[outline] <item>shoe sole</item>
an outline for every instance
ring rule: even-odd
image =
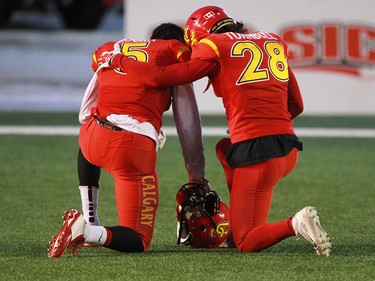
[[[69,235],[65,236],[65,228],[66,229],[65,225],[64,225],[60,232],[54,237],[53,237],[49,247],[49,257],[54,258],[56,258],[61,257],[64,252],[65,252],[69,245],[69,240],[71,240],[71,235]],[[64,236],[65,239],[62,239],[62,236]]]
[[[322,227],[320,223],[319,215],[317,209],[314,207],[307,207],[305,214],[309,217],[306,224],[308,231],[308,233],[312,233],[315,235],[312,237],[308,237],[311,239],[311,243],[313,244],[317,254],[320,256],[329,256],[331,252],[332,248],[332,243],[330,238],[323,228]]]

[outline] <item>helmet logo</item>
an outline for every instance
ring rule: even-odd
[[[214,238],[215,236],[219,236],[217,237],[221,238],[225,235],[228,234],[229,222],[225,221],[221,222],[216,225],[216,230],[215,228],[211,228],[209,235],[210,235],[210,238]]]
[[[190,27],[185,27],[184,30],[184,38],[185,42],[189,45],[196,45],[197,42],[196,35],[195,31],[191,29],[188,28]]]
[[[204,15],[203,18],[207,20],[210,18],[215,16],[215,15],[214,11],[210,11]]]
[[[184,30],[184,39],[186,43],[190,43],[191,41],[191,32],[189,28],[187,27],[185,27]]]

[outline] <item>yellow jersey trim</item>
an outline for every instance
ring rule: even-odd
[[[204,43],[208,45],[213,49],[217,56],[218,57],[220,57],[218,48],[217,47],[215,43],[208,39],[204,38],[205,39],[200,40],[198,44],[203,43]]]

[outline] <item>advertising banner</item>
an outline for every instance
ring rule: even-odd
[[[304,98],[306,115],[375,115],[375,1],[323,0],[288,0],[280,1],[266,0],[257,2],[245,0],[230,1],[226,0],[216,1],[194,0],[185,1],[173,0],[151,0],[145,1],[127,0],[125,12],[125,36],[135,39],[148,39],[153,28],[163,22],[173,22],[183,26],[189,15],[201,6],[214,5],[222,7],[235,19],[243,22],[250,32],[255,31],[274,32],[280,35],[289,46],[289,64],[293,69],[298,80]],[[207,114],[219,114],[224,112],[221,100],[214,96],[211,89],[204,93],[207,83],[207,77],[194,83],[196,94],[201,112]]]

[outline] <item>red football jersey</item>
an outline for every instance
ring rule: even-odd
[[[99,80],[99,88],[98,103],[94,111],[100,118],[104,118],[110,114],[126,114],[136,119],[141,122],[150,122],[158,132],[162,121],[162,114],[169,109],[171,102],[171,87],[155,88],[150,88],[140,83],[135,79],[131,79],[127,74],[119,70],[115,70],[111,68],[106,68],[98,72]],[[128,57],[134,58],[139,61],[153,63],[160,65],[167,65],[189,60],[191,53],[189,48],[178,40],[156,40],[138,41],[126,39],[119,41],[122,47],[122,53]],[[108,42],[97,49],[93,55],[92,67],[94,71],[110,56],[115,42]]]
[[[223,103],[226,111],[231,139],[233,143],[267,135],[286,134],[294,134],[290,113],[288,109],[288,86],[289,74],[286,56],[287,52],[287,45],[275,34],[262,32],[250,34],[242,34],[230,32],[222,34],[212,34],[201,40],[197,46],[193,48],[192,59],[209,60],[219,61],[222,70],[216,75],[211,75],[210,80],[213,86],[215,94],[223,99]]]
[[[113,58],[110,64],[129,72],[130,76],[149,86],[166,86],[189,83],[205,76],[209,77],[217,96],[222,97],[227,117],[232,144],[264,136],[283,134],[294,134],[292,119],[299,115],[303,110],[303,100],[295,77],[287,62],[287,46],[280,37],[272,33],[259,32],[250,34],[243,34],[230,32],[221,34],[210,34],[193,47],[191,60],[182,64],[176,64],[163,67],[159,65],[154,65],[135,62],[120,55]],[[147,79],[140,74],[148,72]]]

